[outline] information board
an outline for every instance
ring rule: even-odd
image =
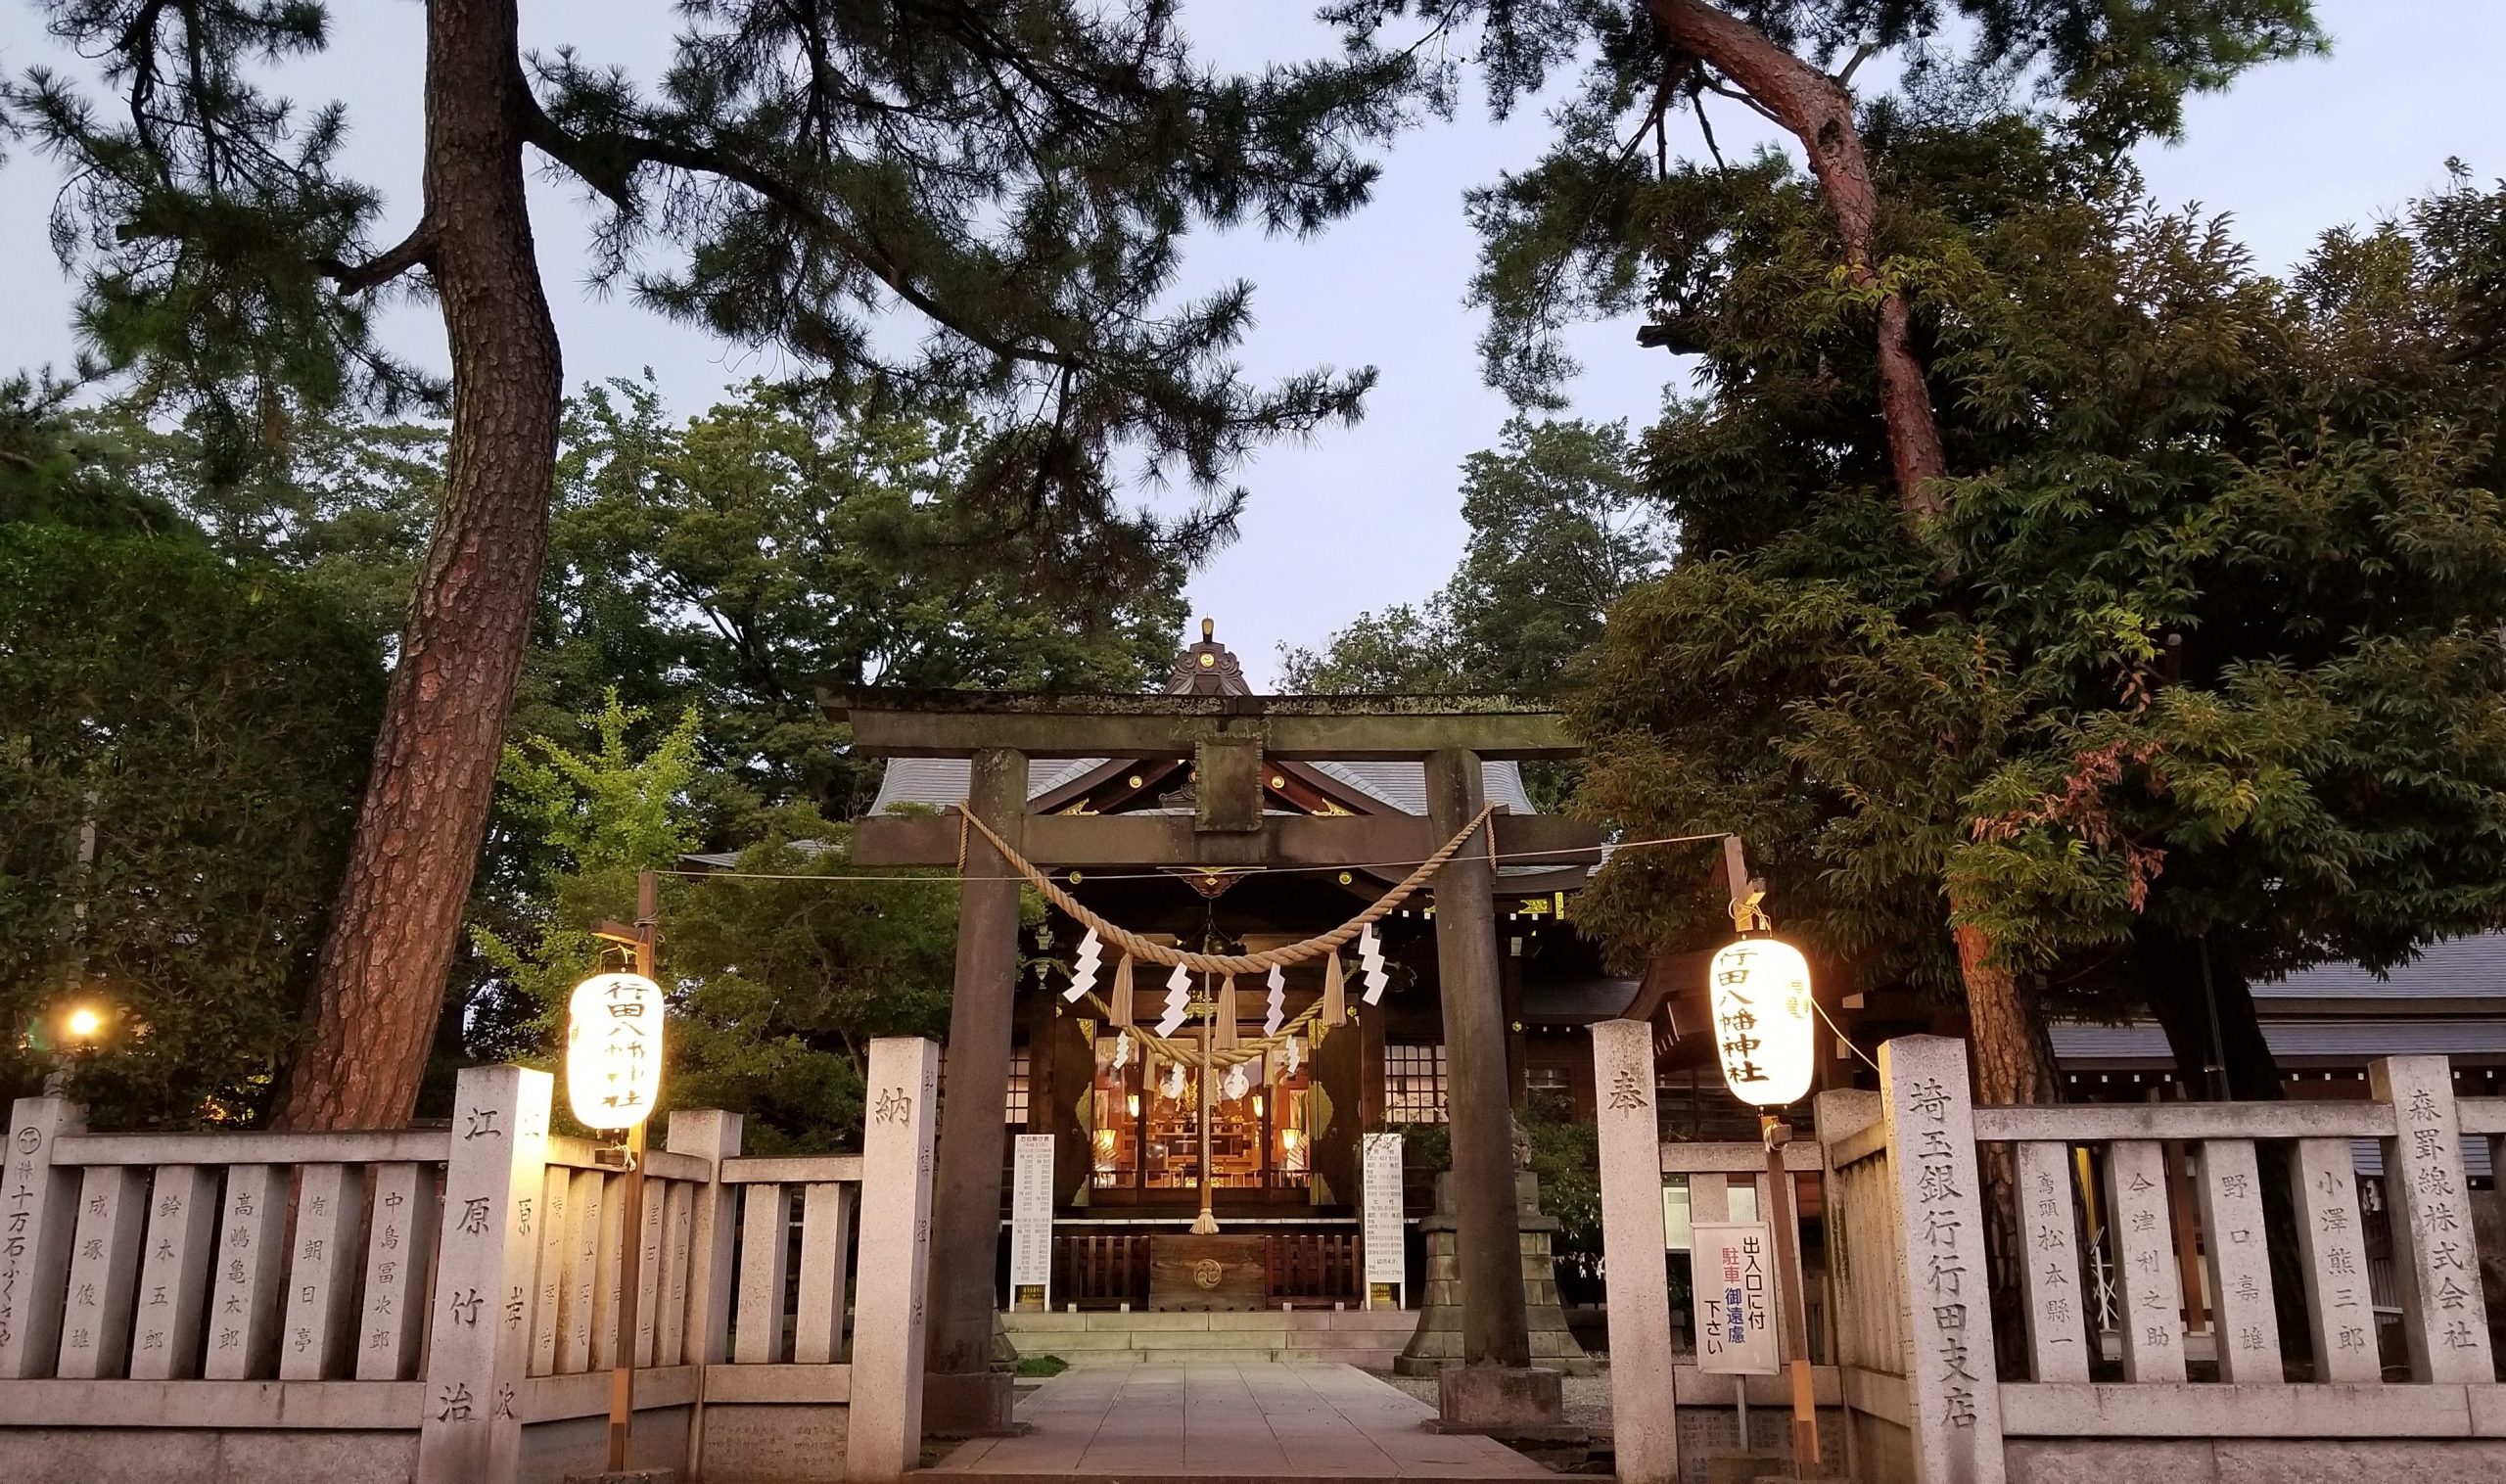
[[[1026,1289],[1035,1290],[1031,1298],[1037,1307],[1048,1309],[1052,1236],[1054,1135],[1018,1135],[1015,1139],[1013,1182],[1010,1284],[1013,1307],[1030,1300]]]
[[[1699,1370],[1709,1374],[1775,1374],[1780,1370],[1775,1310],[1776,1275],[1770,1231],[1763,1223],[1696,1223],[1693,1226],[1692,1267]]]
[[[1401,1295],[1395,1302],[1406,1302],[1406,1250],[1403,1205],[1403,1138],[1393,1132],[1363,1135],[1362,1152],[1363,1166],[1362,1233],[1365,1255],[1365,1275],[1369,1288],[1378,1283],[1394,1285]]]

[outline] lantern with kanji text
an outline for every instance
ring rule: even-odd
[[[571,998],[566,1060],[568,1099],[575,1118],[587,1128],[598,1130],[633,1129],[644,1123],[656,1104],[661,1075],[664,1006],[661,989],[655,981],[643,974],[612,972],[591,976],[577,987]]]
[[[1709,969],[1710,1004],[1721,1068],[1734,1094],[1762,1108],[1798,1101],[1810,1089],[1814,1052],[1814,1007],[1807,960],[1795,948],[1770,937],[1752,936],[1729,944],[1714,954]]]

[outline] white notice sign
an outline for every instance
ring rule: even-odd
[[[1037,1288],[1036,1303],[1048,1309],[1052,1235],[1054,1135],[1020,1135],[1015,1137],[1010,1281],[1013,1308],[1026,1296],[1021,1289]]]
[[[1764,1224],[1694,1223],[1692,1255],[1699,1370],[1705,1373],[1774,1374],[1780,1371],[1775,1324],[1775,1272],[1769,1229]]]
[[[1406,1260],[1403,1208],[1403,1139],[1398,1133],[1375,1133],[1363,1135],[1363,1175],[1362,1229],[1367,1282],[1406,1285]]]

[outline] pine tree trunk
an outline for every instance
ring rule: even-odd
[[[1648,0],[1650,11],[1669,41],[1723,72],[1782,121],[1803,147],[1838,235],[1843,264],[1852,283],[1867,288],[1880,282],[1873,250],[1880,205],[1847,89],[1758,30],[1703,0]],[[1943,508],[1935,483],[1946,467],[1924,364],[1914,348],[1911,310],[1903,296],[1892,291],[1880,300],[1876,343],[1881,411],[1901,511],[1910,526],[1919,527]]]
[[[394,1128],[410,1116],[425,1066],[486,826],[506,723],[530,634],[544,548],[562,386],[559,345],[534,259],[523,157],[528,96],[518,55],[516,0],[429,0],[425,89],[424,231],[447,335],[454,392],[446,494],[406,620],[348,861],[334,906],[297,1052],[274,1122],[287,1129]]]
[[[1992,960],[1990,937],[1976,927],[1960,925],[1954,932],[1968,997],[1971,1051],[1977,1103],[1992,1105],[2036,1104],[2059,1101],[2059,1077],[2038,1006],[2023,994],[2014,974]],[[2009,1144],[1981,1145],[1978,1155],[1984,1233],[1992,1276],[1990,1302],[2005,1380],[2025,1378],[2023,1293],[2018,1276],[2028,1255],[2015,1149]]]

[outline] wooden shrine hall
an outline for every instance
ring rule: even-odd
[[[1007,1431],[1013,1388],[994,1364],[1008,1134],[1051,1134],[1054,1224],[1151,1244],[1178,1237],[1198,1211],[1200,1285],[1277,1279],[1277,1251],[1344,1255],[1357,1225],[1359,1135],[1410,1123],[1449,1123],[1462,1361],[1441,1382],[1445,1425],[1509,1430],[1557,1420],[1557,1372],[1532,1369],[1510,1115],[1527,1080],[1524,997],[1550,991],[1595,998],[1589,1020],[1618,1013],[1634,985],[1601,979],[1597,954],[1558,921],[1600,856],[1594,828],[1533,812],[1518,764],[1577,753],[1555,714],[1501,696],[1256,696],[1206,620],[1159,694],[1067,695],[861,689],[823,698],[861,755],[891,759],[877,804],[853,836],[857,865],[957,867],[964,878],[933,1205],[925,1419],[934,1434]],[[1319,959],[1281,969],[1275,1002],[1256,976],[1243,992],[1213,993],[1211,974],[1175,970],[1174,1012],[1202,1026],[1199,1057],[1150,1033],[1171,983],[1162,963],[1140,962],[1135,1025],[1114,1025],[1103,997],[1065,1001],[1081,911],[1155,953],[1293,956],[1361,914],[1382,909],[1371,1002],[1353,972],[1344,1010]],[[1064,894],[1044,934],[1021,933],[1021,891],[1032,884]],[[1236,1046],[1222,1090],[1207,1027],[1230,1011],[1219,1043]],[[1156,1308],[1163,1296],[1144,1274],[1126,1301]]]

